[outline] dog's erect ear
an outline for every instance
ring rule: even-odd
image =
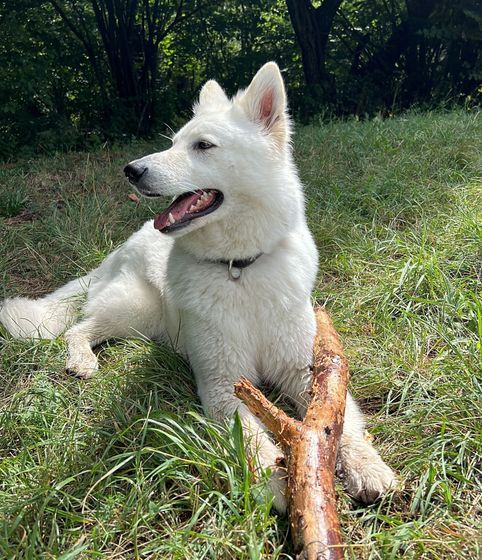
[[[221,86],[214,80],[210,80],[205,83],[200,92],[198,103],[194,106],[195,115],[205,108],[219,108],[228,104],[229,104],[229,100]]]
[[[246,90],[239,98],[239,104],[250,119],[262,125],[264,129],[268,132],[278,146],[281,147],[287,141],[289,130],[289,122],[286,113],[287,105],[284,84],[279,68],[275,62],[268,62],[259,70]]]

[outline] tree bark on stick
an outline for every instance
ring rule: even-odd
[[[337,512],[334,479],[336,456],[343,425],[348,378],[348,366],[340,340],[326,311],[320,307],[316,307],[317,332],[314,343],[313,377],[310,402],[303,422],[293,419],[274,405],[244,377],[235,384],[235,393],[275,436],[283,448],[286,458],[289,512],[293,543],[300,560],[338,560],[344,557],[339,517]]]

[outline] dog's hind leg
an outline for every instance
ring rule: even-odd
[[[103,340],[102,335],[99,340],[96,336],[96,330],[98,338],[100,334],[98,326],[93,318],[87,318],[78,323],[66,332],[64,336],[67,343],[67,348],[68,356],[66,364],[66,372],[81,378],[89,378],[98,368],[97,357],[91,349]]]
[[[97,358],[92,349],[97,345],[108,339],[140,335],[150,338],[160,338],[163,333],[163,318],[161,296],[160,291],[143,278],[133,273],[122,272],[89,300],[84,309],[84,318],[65,333],[68,355],[66,366],[66,371],[79,377],[89,378],[98,367]]]
[[[345,413],[345,418],[342,436],[338,452],[337,463],[337,472],[342,480],[348,494],[354,498],[365,503],[372,503],[385,493],[396,486],[396,477],[391,468],[383,461],[378,452],[372,444],[365,436],[365,424],[363,415],[352,396],[348,392]]]

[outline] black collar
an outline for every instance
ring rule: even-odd
[[[238,280],[241,276],[242,270],[246,268],[255,262],[264,253],[260,253],[254,256],[244,259],[239,259],[225,260],[227,259],[212,260],[208,261],[214,264],[222,264],[228,266],[228,274],[230,279],[234,281]]]
[[[259,253],[259,254],[253,257],[248,258],[244,259],[238,259],[226,260],[222,259],[215,261],[233,268],[243,269],[249,266],[255,262],[263,253]]]

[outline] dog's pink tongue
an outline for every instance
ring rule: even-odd
[[[195,192],[190,195],[185,197],[180,200],[176,200],[163,212],[155,217],[154,224],[155,229],[162,230],[170,224],[169,215],[170,213],[176,222],[184,217],[191,205],[195,204],[203,192]]]

